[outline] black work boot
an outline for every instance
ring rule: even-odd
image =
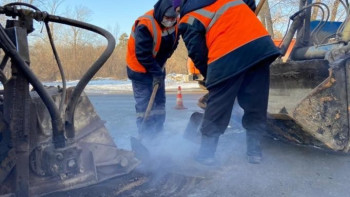
[[[259,134],[255,132],[251,132],[247,131],[246,135],[247,151],[247,158],[249,163],[256,164],[260,164],[262,159],[262,155],[260,138],[261,138]]]
[[[208,136],[202,135],[201,141],[201,145],[199,151],[195,156],[195,160],[200,163],[204,165],[207,165],[212,166],[216,164],[217,163],[215,159],[215,154],[219,138],[219,136]]]

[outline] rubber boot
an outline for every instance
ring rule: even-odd
[[[254,131],[247,131],[246,136],[247,152],[247,156],[248,162],[253,164],[257,164],[261,163],[262,158],[261,141],[260,133],[259,135],[258,132]]]
[[[217,163],[215,159],[215,154],[219,138],[219,136],[208,136],[202,135],[201,141],[201,145],[199,151],[195,156],[195,160],[200,163],[204,165],[207,165],[212,166],[216,164]]]

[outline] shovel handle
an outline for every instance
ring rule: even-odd
[[[143,136],[139,135],[138,138],[131,137],[130,140],[131,140],[131,144],[132,150],[136,153],[136,157],[142,160],[149,158],[149,154],[150,154],[148,150],[142,143]],[[141,130],[143,130],[145,122],[149,116],[154,103],[155,97],[159,87],[159,84],[156,84],[153,88],[153,90],[147,107],[143,120],[141,124]]]
[[[141,125],[141,131],[144,127],[144,125],[149,116],[153,106],[156,94],[160,85],[161,84],[157,84],[155,85],[154,85],[151,96],[146,109]],[[165,66],[164,64],[161,68],[164,73]],[[143,137],[139,136],[139,139],[142,140],[142,138]]]
[[[255,11],[255,14],[258,15],[263,6],[266,1],[267,0],[260,0],[259,5],[258,3],[257,7]]]
[[[156,94],[158,90],[159,86],[159,84],[156,84],[153,88],[153,90],[149,101],[143,118],[140,128],[140,130],[143,130],[144,129],[144,125],[149,116],[153,106]],[[138,138],[140,141],[140,145],[141,143],[142,137],[140,134]]]
[[[159,87],[159,84],[156,84],[153,88],[153,89],[148,105],[145,112],[142,124],[143,125],[146,120],[147,120],[149,116],[154,103],[155,97]]]

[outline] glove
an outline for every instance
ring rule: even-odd
[[[152,86],[154,89],[155,85],[159,84],[160,85],[163,81],[163,77],[161,76],[153,76],[153,79]]]

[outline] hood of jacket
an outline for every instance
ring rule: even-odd
[[[182,17],[188,13],[193,11],[207,6],[212,4],[216,2],[216,0],[182,0],[182,3],[180,7],[180,17]]]
[[[161,24],[162,21],[166,11],[167,11],[167,9],[173,6],[172,4],[172,0],[159,0],[154,6],[154,17],[158,23],[159,24]]]

